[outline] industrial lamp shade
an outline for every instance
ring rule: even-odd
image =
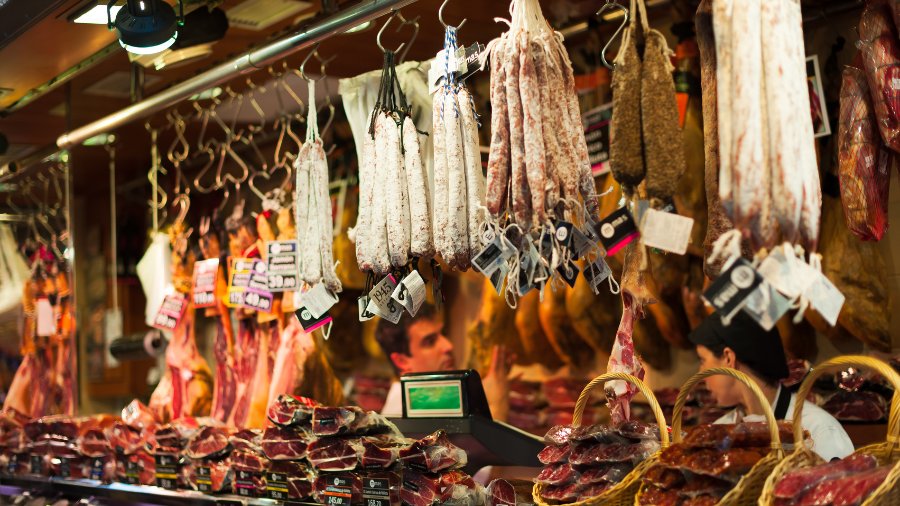
[[[182,14],[177,16],[173,7],[162,0],[127,0],[126,5],[118,11],[114,23],[111,16],[111,8],[116,0],[112,0],[108,5],[109,28],[117,30],[120,43],[127,51],[138,54],[152,54],[160,52],[170,47],[176,41],[178,27],[183,21],[183,7],[181,1],[178,2]]]

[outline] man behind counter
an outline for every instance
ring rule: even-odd
[[[397,374],[454,370],[453,343],[443,335],[443,322],[433,306],[424,304],[414,318],[405,317],[396,325],[384,320],[379,321],[375,336],[385,355],[389,359]],[[490,369],[482,381],[492,415],[495,420],[505,421],[508,413],[508,390],[509,358],[502,347],[494,347]],[[381,414],[391,417],[402,417],[402,391],[399,381],[395,381],[392,385]]]

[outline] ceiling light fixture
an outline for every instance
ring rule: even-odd
[[[127,0],[126,5],[118,11],[113,22],[112,10],[117,0],[111,0],[107,6],[107,20],[108,28],[117,30],[120,44],[129,52],[139,54],[154,54],[162,51],[173,45],[178,35],[178,27],[184,24],[183,2],[178,0],[179,12],[177,16],[173,7],[162,0]]]
[[[103,25],[108,24],[108,7],[103,1],[92,1],[82,7],[67,18],[72,22],[82,24],[94,24]],[[115,19],[118,12],[122,7],[121,5],[113,5],[110,12],[111,18]]]

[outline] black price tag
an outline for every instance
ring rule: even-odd
[[[258,485],[262,478],[262,474],[241,470],[236,470],[235,488],[235,492],[242,497],[256,497],[258,494]]]
[[[724,272],[717,278],[703,294],[703,298],[716,309],[717,314],[729,321],[748,301],[748,297],[757,289],[762,282],[762,278],[747,260],[739,258]]]
[[[155,472],[157,486],[169,490],[176,490],[178,486],[178,457],[171,455],[156,455],[155,458],[156,465]]]
[[[362,492],[363,499],[366,506],[391,506],[390,494],[391,486],[390,480],[386,477],[363,477],[362,480],[363,483]]]
[[[101,457],[97,457],[92,459],[91,463],[90,474],[90,479],[99,481],[103,478],[105,466],[105,459]]]
[[[64,457],[60,458],[59,471],[59,476],[63,478],[71,478],[71,466],[70,459]]]
[[[336,475],[327,477],[327,484],[324,493],[324,504],[332,506],[350,506],[352,498],[352,483],[351,479],[341,476]]]
[[[607,255],[611,256],[615,254],[622,248],[640,236],[635,220],[627,208],[622,207],[600,221],[598,228],[601,242],[607,251]]]
[[[574,287],[577,280],[578,275],[580,271],[577,265],[574,262],[570,261],[568,263],[559,265],[557,268],[557,272],[559,272],[562,278],[570,287]]]
[[[307,333],[310,333],[319,328],[332,322],[332,317],[325,313],[318,318],[314,317],[310,311],[306,307],[301,307],[295,312],[302,326]]]
[[[267,496],[270,499],[282,501],[289,499],[288,478],[286,474],[269,472],[266,476]]]
[[[32,455],[30,461],[30,470],[31,474],[42,475],[44,470],[43,467],[43,457],[40,455]]]
[[[554,233],[557,241],[561,247],[568,247],[571,239],[571,233],[573,229],[573,223],[559,220],[554,223],[555,228]]]
[[[140,470],[137,462],[133,461],[129,459],[125,465],[126,472],[125,475],[125,482],[128,484],[139,484],[139,476]]]
[[[212,489],[211,470],[209,466],[201,465],[197,467],[197,476],[196,481],[198,490],[205,493],[211,493]]]

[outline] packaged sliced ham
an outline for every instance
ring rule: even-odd
[[[320,438],[310,443],[307,454],[307,459],[314,468],[320,471],[348,471],[356,469],[363,451],[362,447],[357,439],[335,437],[331,438]]]
[[[548,485],[559,485],[573,483],[578,480],[580,476],[578,472],[573,469],[572,464],[564,463],[545,466],[535,479],[536,482]]]
[[[262,452],[261,443],[263,431],[258,429],[245,429],[234,433],[229,438],[229,442],[233,449],[234,450],[261,454]]]
[[[680,445],[673,445],[661,453],[660,458],[661,463],[670,467],[680,469],[694,473],[717,477],[736,482],[745,474],[749,472],[759,461],[769,453],[770,448],[734,448],[724,451],[708,448],[691,448]]]
[[[795,501],[808,491],[823,481],[830,481],[849,474],[871,470],[877,466],[877,460],[871,455],[855,454],[846,458],[818,466],[795,470],[785,474],[776,484],[774,490],[774,496],[776,500],[787,501]]]
[[[227,429],[218,427],[207,426],[201,429],[188,443],[184,453],[188,458],[195,459],[202,459],[206,458],[213,459],[220,457],[230,452],[231,448],[229,441],[229,435]]]
[[[642,462],[660,449],[659,441],[648,440],[639,443],[623,444],[584,444],[576,446],[570,455],[569,462],[578,465],[586,465],[601,464],[613,462],[628,462],[635,464]]]
[[[311,434],[304,429],[298,428],[269,427],[263,433],[260,442],[260,446],[265,456],[271,460],[299,460],[307,457],[307,449],[312,439]]]
[[[421,471],[436,472],[446,470],[463,468],[467,463],[467,455],[465,451],[451,443],[446,433],[441,429],[432,434],[414,442],[408,447],[401,450],[399,454],[399,459],[405,467]]]
[[[404,470],[402,480],[402,484],[400,490],[400,498],[403,504],[415,506],[428,506],[436,503],[440,500],[442,490],[440,474],[428,473],[422,473],[411,470]]]
[[[840,97],[839,144],[839,177],[842,203],[847,226],[854,235],[862,240],[880,240],[888,228],[888,199],[890,183],[890,170],[894,160],[893,152],[885,148],[879,133],[871,96],[864,71],[848,65],[844,70]]]
[[[860,39],[858,46],[861,52],[872,97],[877,123],[882,139],[887,146],[896,152],[900,152],[900,89],[894,85],[900,77],[900,45],[890,12],[885,2],[870,2],[864,10],[858,28]]]
[[[293,426],[303,424],[308,422],[312,419],[313,409],[317,403],[311,399],[284,394],[280,394],[272,403],[267,410],[267,417],[273,423],[280,426]]]
[[[312,433],[317,436],[356,435],[378,434],[391,431],[397,432],[383,416],[377,413],[364,411],[360,408],[352,406],[342,407],[328,407],[318,406],[313,409],[312,422]]]
[[[398,460],[401,449],[408,448],[415,440],[404,438],[399,438],[391,436],[385,437],[364,437],[360,439],[360,444],[362,448],[362,452],[359,458],[359,464],[362,469],[386,469],[390,467]]]
[[[726,450],[730,448],[744,448],[769,446],[771,439],[768,424],[763,422],[753,423],[729,424],[709,424],[699,425],[691,429],[683,441],[684,445],[697,448],[716,448],[720,450]],[[790,422],[779,422],[779,435],[782,441],[790,441],[793,437],[793,429]]]

